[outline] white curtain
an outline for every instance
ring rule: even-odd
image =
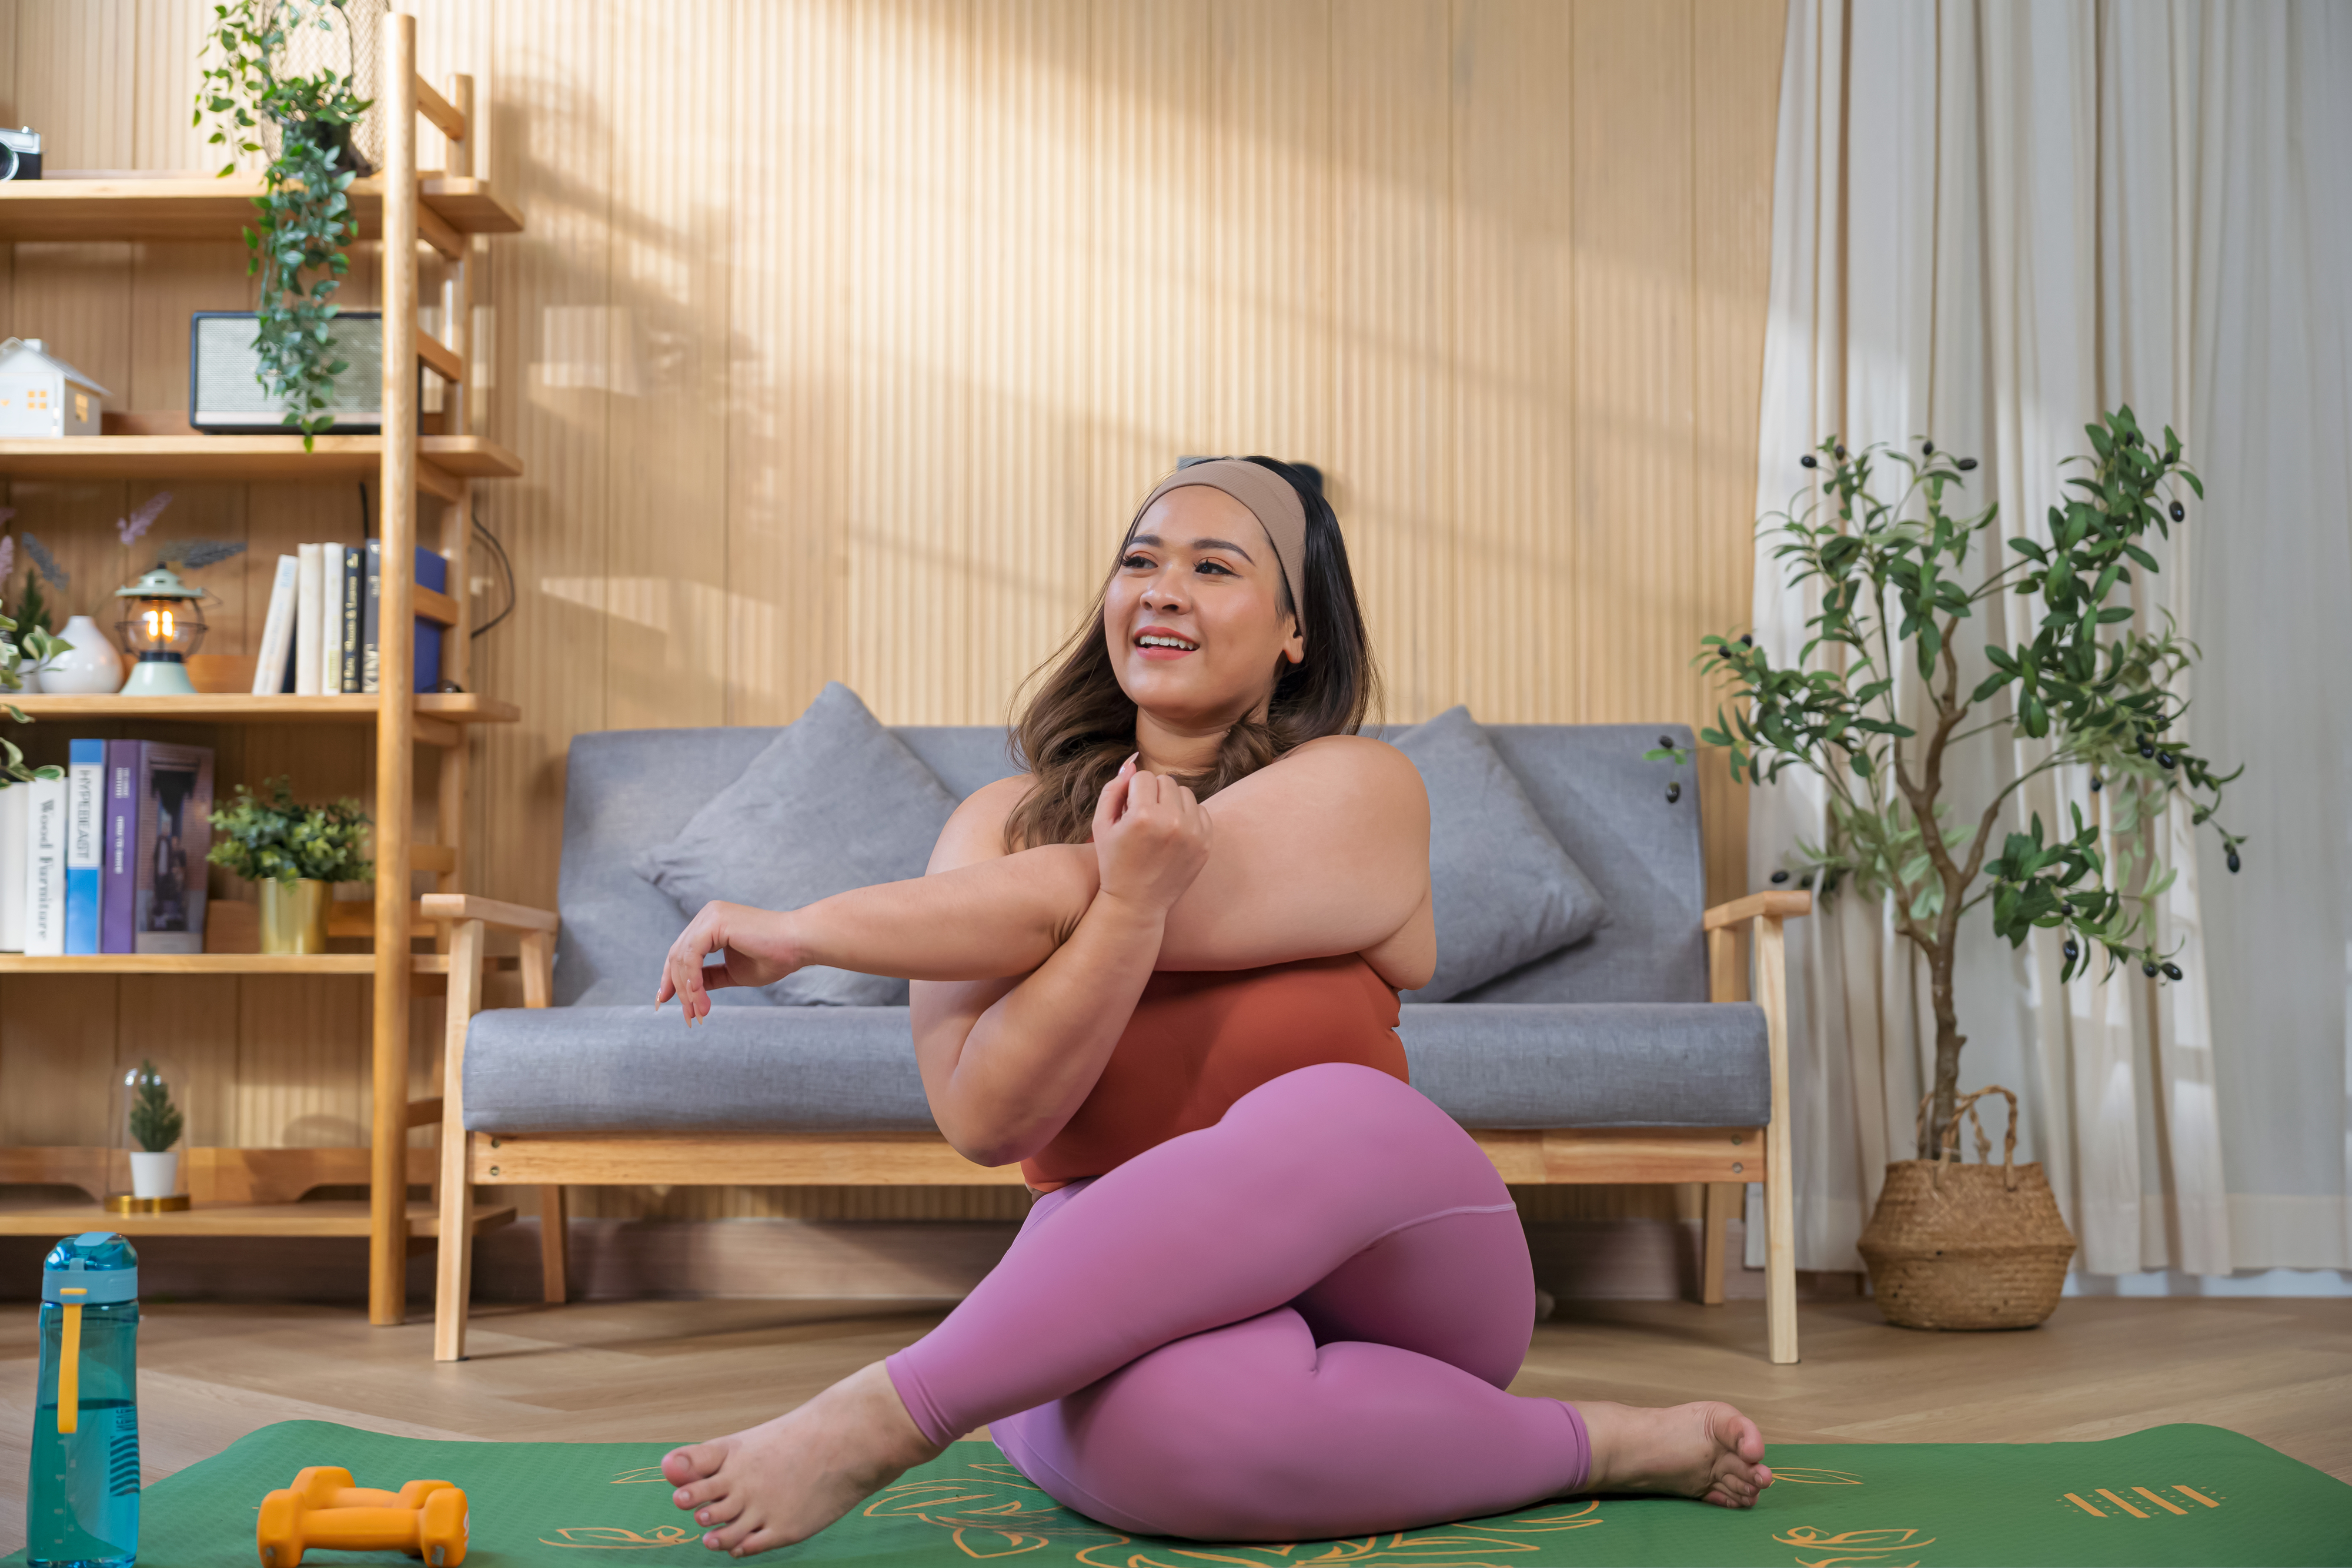
[[[2248,770],[2229,790],[2222,820],[2251,837],[2239,877],[2179,807],[2151,835],[2180,875],[2158,912],[2162,946],[2180,946],[2181,983],[2153,985],[2135,971],[2060,984],[2054,942],[2010,950],[1972,911],[1958,963],[1963,1089],[1999,1081],[2024,1099],[2021,1155],[2044,1161],[2092,1275],[2352,1266],[2352,1035],[2347,1032],[2352,982],[2352,732],[2343,683],[2352,674],[2352,7],[2327,0],[1791,0],[1782,86],[1758,497],[1759,515],[1788,505],[1806,476],[1798,456],[1832,434],[1851,446],[1921,439],[1979,459],[1971,491],[2002,508],[1995,536],[2044,538],[2065,457],[2089,450],[2082,427],[2116,403],[2179,432],[2208,492],[2136,590],[2143,626],[2172,614],[2204,651],[2184,729],[2203,754]],[[1792,928],[1799,1267],[1848,1270],[1887,1159],[1913,1157],[1915,1112],[1933,1054],[1924,971],[1880,907],[1847,893]],[[1821,787],[1793,774],[1751,793],[1754,885],[1822,827]],[[1762,541],[1757,559],[1755,632],[1778,663],[1794,660],[1813,607]],[[1980,802],[2036,757],[1991,737],[1969,746],[1948,798]],[[2042,776],[2014,797],[2014,827],[2103,804],[2077,768]],[[2032,600],[1987,604],[1966,650],[2031,636]]]

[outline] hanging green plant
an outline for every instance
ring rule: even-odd
[[[302,432],[306,451],[331,423],[335,378],[350,367],[337,353],[329,324],[339,309],[331,301],[348,268],[347,246],[357,235],[347,188],[359,171],[352,163],[351,128],[371,106],[354,91],[353,75],[323,66],[310,74],[283,73],[289,41],[300,26],[332,30],[346,0],[232,0],[215,6],[194,123],[217,117],[210,142],[233,151],[220,176],[234,172],[236,154],[267,152],[260,134],[274,126],[277,144],[264,171],[265,194],[252,199],[262,223],[244,230],[250,276],[258,276],[257,380],[285,411],[284,423]]]

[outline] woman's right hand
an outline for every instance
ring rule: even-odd
[[[1164,914],[1192,883],[1208,860],[1211,846],[1212,821],[1189,788],[1139,768],[1132,756],[1101,791],[1093,825],[1093,840],[1098,858],[1099,896],[1111,896],[1156,915]]]
[[[680,1001],[686,1022],[691,1025],[711,1011],[708,990],[735,987],[758,987],[774,983],[803,966],[790,930],[790,912],[776,912],[714,900],[705,904],[681,934],[667,955],[655,1001],[656,1008],[675,995]],[[706,966],[705,957],[715,953],[722,956],[719,964]]]

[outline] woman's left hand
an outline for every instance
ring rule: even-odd
[[[710,1013],[709,990],[731,987],[757,987],[772,984],[803,966],[790,934],[790,914],[715,901],[706,904],[674,943],[666,958],[655,1002],[656,1008],[674,996],[679,998],[686,1021],[690,1025]],[[720,964],[707,965],[704,958],[714,952],[722,956]]]

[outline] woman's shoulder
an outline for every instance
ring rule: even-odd
[[[955,807],[937,842],[928,870],[935,872],[1006,855],[1003,836],[1004,823],[1036,782],[1033,775],[1023,773],[998,779],[975,790]]]
[[[1303,742],[1287,752],[1268,768],[1291,768],[1296,775],[1339,776],[1425,799],[1425,789],[1418,768],[1404,754],[1384,740],[1365,735],[1334,734]]]

